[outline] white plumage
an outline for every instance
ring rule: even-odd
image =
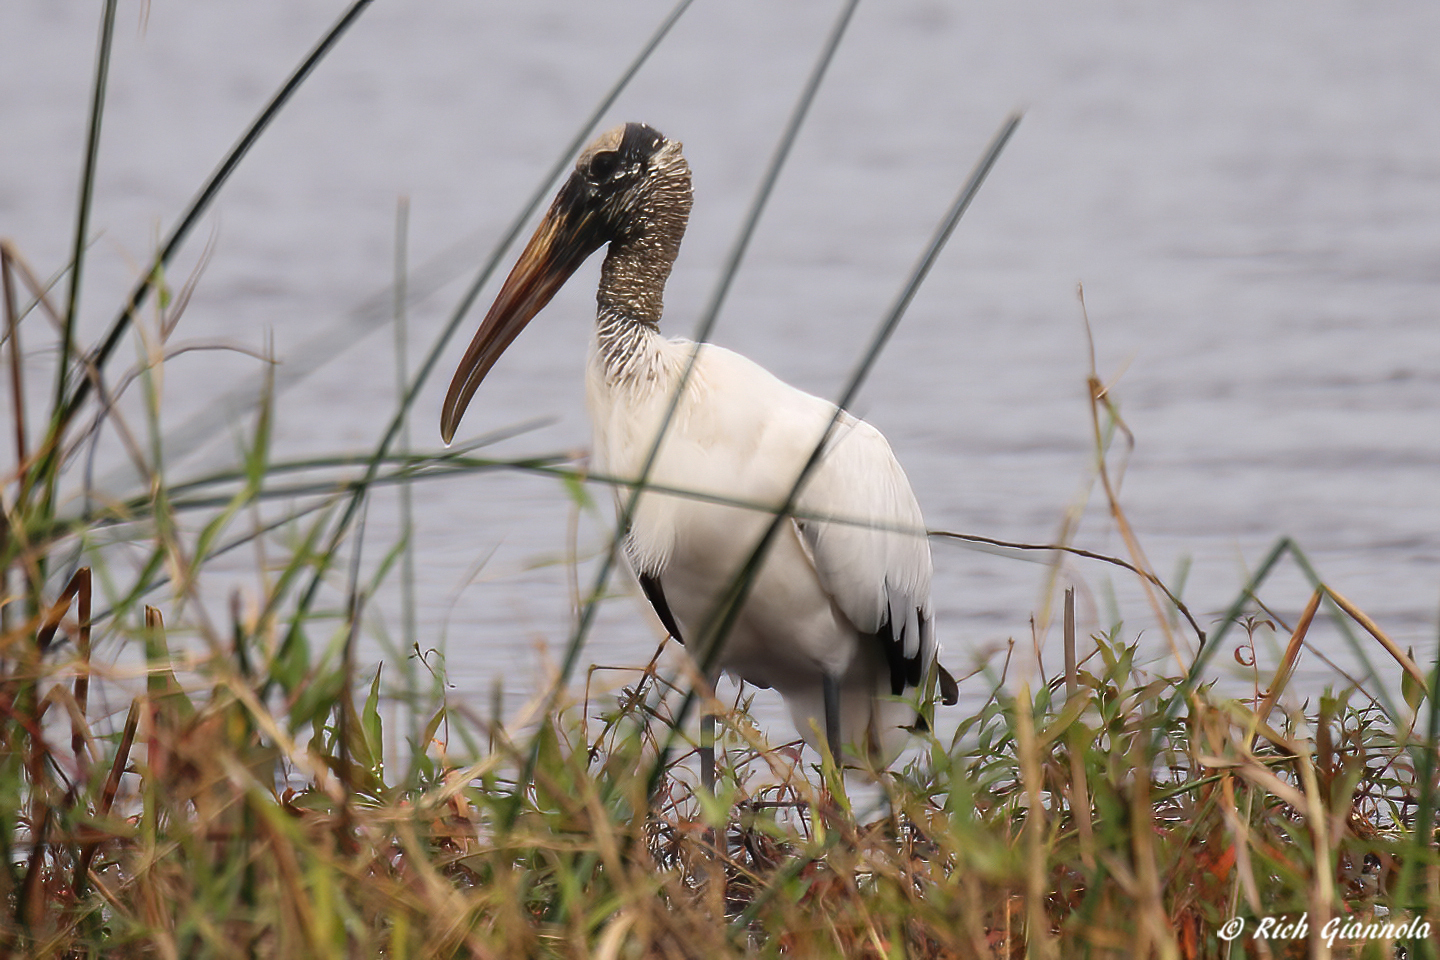
[[[883,766],[897,753],[917,719],[917,690],[927,694],[938,681],[945,702],[955,702],[955,681],[937,664],[930,593],[932,567],[923,518],[907,478],[883,436],[867,423],[842,413],[820,463],[802,489],[794,516],[771,544],[730,632],[722,638],[717,665],[748,682],[780,692],[801,735],[818,748],[828,734],[852,759]],[[690,204],[689,173],[677,143],[638,123],[611,130],[588,148],[515,267],[456,373],[442,416],[442,432],[448,442],[472,393],[499,355],[588,254],[608,243],[587,377],[587,398],[594,433],[593,468],[622,480],[638,480],[696,345],[660,336],[661,294],[680,243]],[[647,480],[651,486],[701,495],[697,498],[649,488],[642,494],[626,540],[626,556],[661,618],[683,643],[703,637],[717,604],[757,545],[835,415],[833,404],[787,385],[753,362],[719,346],[703,345]],[[827,718],[827,687],[839,715]]]
[[[899,749],[916,710],[891,697],[891,676],[884,649],[872,636],[887,622],[901,625],[902,653],[925,664],[935,661],[930,599],[931,559],[919,508],[903,471],[880,432],[864,422],[843,414],[824,458],[802,492],[796,513],[809,518],[829,517],[848,522],[792,521],[772,544],[717,661],[720,667],[783,696],[799,732],[815,745],[824,728],[822,677],[827,673],[839,680],[841,743],[868,745],[886,760]],[[834,405],[791,387],[745,357],[708,344],[701,351],[651,472],[652,485],[756,505],[757,510],[649,490],[641,497],[625,548],[636,575],[656,577],[684,638],[698,638],[725,590],[752,552],[778,509],[834,416]],[[592,351],[586,390],[594,433],[594,469],[623,479],[638,479],[694,344],[653,335],[642,348],[650,354],[654,379],[610,381],[598,352]]]

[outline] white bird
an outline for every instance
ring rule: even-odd
[[[498,357],[586,258],[606,243],[586,385],[593,430],[592,469],[615,478],[638,480],[691,356],[699,353],[650,472],[648,483],[699,497],[647,489],[640,497],[624,542],[626,557],[667,630],[682,643],[704,637],[717,605],[762,537],[836,413],[835,405],[789,386],[758,365],[722,347],[660,335],[663,289],[676,259],[691,205],[690,173],[680,144],[639,123],[611,129],[587,148],[521,255],[457,369],[442,410],[441,435],[449,443],[469,400]],[[916,696],[932,695],[937,682],[945,704],[957,702],[955,679],[938,663],[930,595],[932,565],[922,514],[907,478],[880,431],[842,412],[825,453],[797,501],[794,517],[773,540],[713,663],[735,677],[780,692],[801,735],[819,751],[823,734],[833,757],[884,767],[903,748],[907,732],[924,723]],[[623,503],[629,488],[617,488],[617,503]]]

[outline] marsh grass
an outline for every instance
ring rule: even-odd
[[[1435,847],[1437,679],[1317,572],[1297,543],[1279,540],[1209,634],[1150,566],[1116,492],[1128,434],[1110,390],[1091,369],[1095,487],[1127,551],[1122,559],[1074,548],[1069,526],[1055,544],[1010,544],[944,531],[932,536],[1107,565],[1139,584],[1174,656],[1149,664],[1123,626],[1079,637],[1070,604],[1062,618],[1064,667],[1055,675],[1005,654],[970,681],[989,689],[943,737],[923,735],[901,769],[878,777],[869,802],[830,766],[764,741],[743,698],[723,705],[722,766],[715,796],[698,789],[686,743],[672,749],[693,685],[650,662],[613,693],[576,692],[568,671],[584,640],[583,623],[557,675],[520,724],[477,696],[449,696],[441,663],[403,655],[423,644],[407,598],[396,656],[382,666],[358,660],[368,601],[386,582],[418,576],[407,520],[394,543],[365,542],[370,492],[524,469],[557,476],[581,501],[596,482],[562,458],[486,460],[482,441],[450,452],[412,452],[400,429],[421,383],[550,182],[541,185],[412,377],[399,342],[397,413],[374,451],[280,461],[269,450],[279,399],[263,389],[235,468],[180,478],[166,468],[157,381],[189,288],[171,289],[164,269],[235,163],[366,4],[356,2],[308,57],[182,215],[104,338],[84,348],[73,340],[97,138],[91,136],[64,305],[11,243],[0,244],[13,463],[6,473],[0,564],[0,951],[23,956],[268,957],[708,957],[1435,956],[1440,884]],[[1370,677],[1398,670],[1401,690],[1345,683],[1304,697],[1290,685],[1319,619],[1335,624]],[[79,464],[94,432],[113,432],[144,479],[138,494],[93,489]],[[215,615],[203,589],[219,557],[263,543],[262,585]],[[30,409],[22,340],[56,357],[54,399],[44,412]],[[1292,939],[1220,938],[1226,920],[1307,916],[1308,934]],[[1324,937],[1327,923],[1414,921],[1432,928],[1408,939]],[[106,379],[120,338],[150,309],[135,374]],[[1311,581],[1310,597],[1266,596],[1270,575],[1290,562]],[[1252,676],[1248,691],[1216,684],[1213,657],[1233,655]],[[1257,633],[1273,629],[1289,641],[1273,668],[1256,657]],[[681,2],[595,113],[600,115],[687,5]],[[397,323],[404,320],[405,218],[397,216]],[[90,123],[99,130],[107,60],[103,38]],[[117,402],[138,390],[140,420],[126,420]],[[826,60],[793,115],[797,129]],[[1274,612],[1304,606],[1293,625]]]

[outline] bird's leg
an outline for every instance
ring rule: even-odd
[[[713,796],[715,791],[716,772],[715,753],[715,715],[711,708],[707,705],[702,708],[700,716],[700,739],[698,751],[701,768],[702,785],[706,792]]]
[[[716,713],[712,705],[715,698],[715,675],[704,676],[702,691],[703,699],[700,715],[700,738],[698,751],[703,789],[712,799],[715,795],[716,769],[715,745],[716,723]],[[709,853],[705,874],[704,888],[715,917],[723,919],[723,912],[726,886],[725,873],[721,855],[721,838],[725,835],[723,827],[720,831],[708,826],[703,834],[703,842]]]
[[[715,677],[706,675],[702,693],[703,700],[700,715],[700,736],[698,754],[701,767],[701,779],[703,788],[713,797],[715,791],[716,773],[715,739],[716,729],[716,717],[711,705],[715,697]]]
[[[840,693],[837,679],[825,672],[822,682],[824,705],[825,734],[832,759],[838,769],[841,763],[840,702]]]

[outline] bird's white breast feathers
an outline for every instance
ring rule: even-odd
[[[747,556],[779,507],[834,416],[834,405],[788,385],[748,359],[715,345],[704,345],[650,474],[651,485],[753,505],[751,510],[717,507],[712,499],[646,493],[633,520],[629,557],[640,573],[659,573],[676,559],[697,557],[733,572]],[[797,525],[815,572],[831,599],[860,631],[874,632],[885,619],[902,622],[930,609],[931,560],[920,510],[906,477],[882,435],[870,425],[843,413],[820,465],[814,470],[797,503]],[[655,336],[649,340],[644,376],[611,381],[596,358],[587,374],[587,395],[594,428],[594,470],[628,480],[640,475],[694,344]]]

